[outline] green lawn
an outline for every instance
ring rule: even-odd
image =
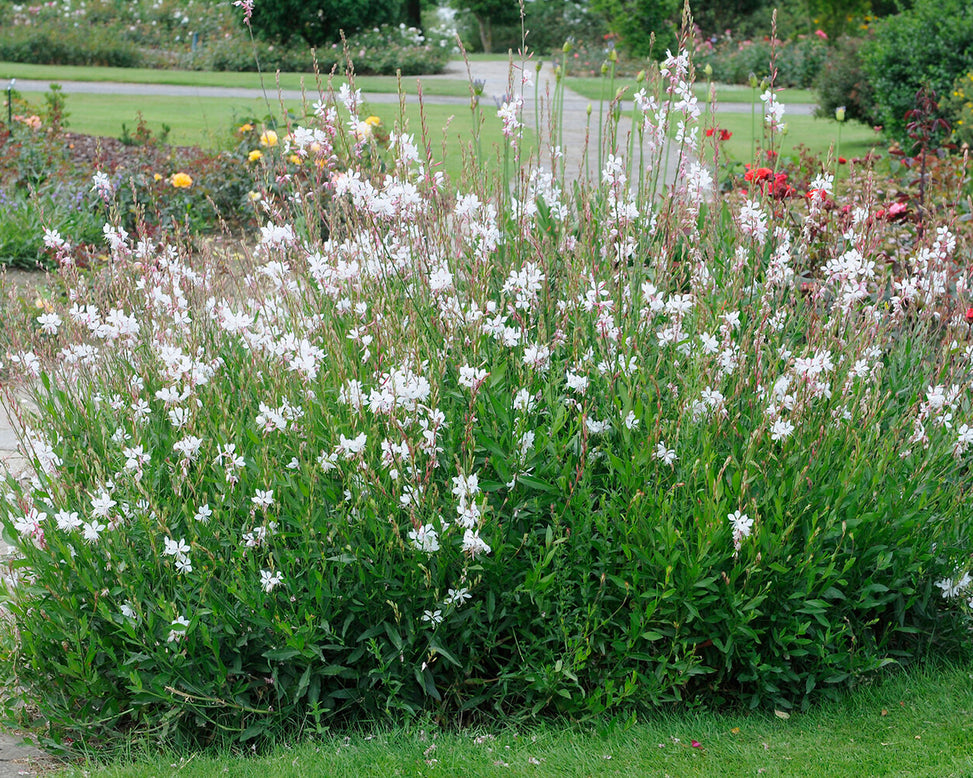
[[[797,146],[803,144],[816,153],[825,156],[833,145],[837,147],[839,125],[835,120],[808,116],[785,116],[787,130],[782,139],[781,152],[785,155],[793,153]],[[753,134],[750,114],[720,113],[715,116],[715,125],[732,133],[732,137],[719,145],[725,147],[731,159],[740,162],[752,162],[752,140]],[[840,156],[846,158],[861,157],[882,139],[872,128],[853,122],[846,122],[841,128]],[[711,159],[713,152],[711,139],[703,138],[709,144],[704,156]],[[756,132],[760,136],[762,117],[758,111],[756,118]]]
[[[70,771],[66,775],[111,778],[178,775],[202,778],[210,776],[390,776],[394,775],[489,776],[688,776],[792,776],[796,778],[832,778],[843,776],[900,776],[938,778],[973,775],[973,666],[955,666],[896,675],[864,687],[836,702],[784,718],[774,713],[660,713],[631,727],[617,723],[589,724],[549,724],[455,732],[441,730],[431,723],[401,729],[327,735],[299,743],[287,743],[261,757],[158,754],[136,762],[125,758],[106,768],[92,763]]]
[[[40,65],[0,62],[0,88],[5,87],[10,78],[41,80],[51,82],[83,81],[206,86],[259,89],[262,84],[258,73],[192,71],[153,69]],[[423,83],[423,94],[442,96],[468,97],[471,89],[463,79],[440,79],[424,78]],[[364,92],[383,93],[396,93],[400,82],[393,76],[356,76],[356,87]],[[310,92],[316,91],[314,73],[280,73],[280,88],[288,90],[300,90],[303,83]],[[417,76],[404,76],[401,80],[403,90],[408,94],[416,94]],[[276,74],[268,73],[263,76],[268,91],[275,92],[277,88]],[[344,81],[344,77],[336,77],[333,82],[336,90]],[[323,77],[326,86],[327,73]]]
[[[564,81],[567,87],[594,102],[601,99],[610,100],[619,88],[625,88],[625,98],[630,99],[641,86],[632,78],[616,78],[614,82],[614,90],[610,90],[608,77],[569,77]],[[753,90],[747,86],[716,84],[718,102],[722,103],[737,102],[750,103],[753,99]],[[817,95],[812,90],[792,89],[783,89],[778,92],[781,103],[801,103],[812,104],[817,102]],[[695,93],[700,100],[709,101],[709,85],[698,81],[694,89]]]
[[[196,145],[211,149],[228,149],[235,145],[234,129],[246,119],[280,115],[280,102],[272,98],[269,104],[262,99],[253,99],[110,95],[70,95],[67,102],[69,131],[105,137],[120,137],[123,123],[133,132],[139,111],[153,133],[158,135],[164,123],[170,126],[169,142],[176,145]],[[473,137],[473,118],[468,107],[426,104],[423,111],[434,158],[440,163],[443,159],[443,144],[448,148],[443,169],[455,180],[460,174],[464,163],[459,148],[470,148]],[[485,109],[481,147],[488,158],[495,156],[494,148],[502,142],[501,124],[492,107]],[[362,115],[374,114],[381,118],[386,128],[392,129],[400,119],[398,104],[366,104]],[[418,105],[408,105],[405,114],[408,130],[419,138],[421,133],[420,111]],[[284,101],[285,107],[300,114],[302,105],[296,101]],[[524,140],[528,148],[532,141],[530,132]],[[31,95],[38,102],[40,95]]]

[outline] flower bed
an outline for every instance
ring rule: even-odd
[[[20,415],[36,479],[7,482],[0,503],[5,530],[24,556],[11,570],[8,605],[20,637],[7,662],[23,696],[50,721],[51,736],[94,740],[131,728],[204,743],[428,711],[453,721],[554,712],[583,718],[681,703],[802,706],[882,669],[969,646],[970,328],[967,319],[969,237],[946,224],[893,219],[864,174],[843,192],[823,168],[801,193],[758,168],[727,198],[713,192],[713,174],[696,161],[699,118],[682,55],[666,60],[655,93],[637,96],[648,146],[645,156],[607,153],[599,183],[571,189],[560,174],[533,167],[498,181],[476,165],[460,188],[432,168],[414,136],[392,132],[385,147],[348,89],[325,97],[290,133],[263,137],[253,190],[265,224],[250,257],[185,254],[178,236],[129,232],[117,218],[116,188],[106,175],[92,182],[114,217],[104,228],[111,260],[104,273],[78,274],[68,236],[47,236],[69,291],[62,304],[1,334],[7,381],[21,380],[38,410]],[[666,197],[658,197],[667,128],[683,122],[680,174]],[[499,110],[510,143],[502,152],[517,171],[525,141],[516,101]]]

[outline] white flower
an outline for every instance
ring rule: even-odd
[[[453,487],[452,488],[452,494],[460,500],[464,500],[479,493],[480,489],[478,482],[478,476],[475,472],[465,476],[461,474],[452,478]]]
[[[637,428],[640,424],[640,420],[635,416],[634,411],[630,410],[623,420],[624,426],[629,430],[633,430]]]
[[[444,601],[444,605],[449,606],[461,607],[465,602],[465,601],[472,598],[468,588],[454,589],[450,588]]]
[[[568,388],[583,396],[586,393],[589,383],[588,377],[576,374],[570,371],[566,371],[566,380]]]
[[[943,579],[935,583],[942,590],[942,596],[947,599],[954,598],[960,595],[973,581],[969,573],[965,573],[959,578],[955,580],[951,579]]]
[[[610,430],[611,426],[610,421],[600,421],[589,417],[585,417],[585,425],[590,435],[598,435],[603,434]]]
[[[751,533],[754,521],[737,509],[734,513],[728,514],[728,519],[732,525],[734,544],[737,551],[740,549],[743,538],[748,537]]]
[[[201,523],[206,523],[212,515],[212,511],[207,503],[199,506],[194,516],[194,520]]]
[[[657,445],[654,454],[655,458],[659,459],[664,465],[671,465],[679,459],[674,449],[667,448],[665,441],[660,441]]]
[[[264,491],[259,489],[255,491],[255,496],[251,497],[251,501],[256,507],[266,509],[273,505],[274,501],[274,493],[273,489]]]
[[[58,529],[65,531],[69,531],[77,529],[82,526],[82,522],[77,512],[70,512],[62,510],[56,513],[54,517],[56,521]]]
[[[91,512],[94,517],[106,517],[109,513],[117,504],[104,489],[98,495],[92,499]]]
[[[529,391],[525,388],[521,388],[514,396],[513,405],[514,409],[519,411],[530,412],[536,407],[536,401]]]
[[[352,439],[347,438],[343,435],[339,435],[339,442],[335,453],[343,455],[345,459],[351,459],[363,451],[367,442],[367,437],[366,433],[362,433]]]
[[[435,626],[443,622],[443,618],[442,611],[438,609],[433,611],[425,609],[421,620],[424,622],[429,623]]]
[[[163,552],[165,555],[181,557],[187,555],[190,550],[190,548],[183,537],[176,541],[167,537],[164,540],[164,550]]]
[[[111,196],[113,192],[113,187],[109,178],[104,172],[98,171],[92,176],[92,189],[98,193],[101,196],[106,198]]]
[[[260,570],[261,586],[266,593],[271,593],[275,588],[283,583],[283,576],[280,571],[272,572],[269,570]]]
[[[781,441],[789,437],[795,431],[795,426],[791,421],[779,418],[773,424],[771,428],[771,439],[774,441]]]
[[[548,369],[550,361],[550,349],[546,345],[536,344],[529,344],[525,347],[522,360],[524,364],[544,372]]]
[[[462,550],[472,558],[482,553],[489,554],[492,549],[479,536],[479,530],[467,529],[464,535],[462,546]]]
[[[188,629],[190,622],[183,616],[179,616],[171,622],[171,628],[166,641],[171,643],[184,638]]]
[[[107,528],[106,525],[102,524],[96,518],[88,522],[83,524],[83,536],[86,541],[91,542],[95,542],[100,538],[100,534]]]
[[[466,365],[460,367],[458,380],[459,384],[472,390],[477,389],[485,380],[489,374],[485,369],[476,368]]]
[[[191,462],[197,457],[203,441],[202,439],[192,435],[190,435],[178,441],[173,446],[173,450],[181,453],[186,462]]]
[[[432,524],[426,524],[417,529],[413,529],[409,531],[408,536],[414,548],[425,553],[432,554],[440,549],[438,535]]]
[[[62,323],[61,317],[54,313],[46,313],[37,317],[36,320],[45,334],[56,335]]]

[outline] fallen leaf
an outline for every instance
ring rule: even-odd
[[[883,717],[888,715],[888,710],[883,708],[881,711],[881,716],[883,716]]]
[[[699,741],[695,740],[691,740],[691,747],[694,748],[702,748],[701,744]]]
[[[774,710],[775,716],[783,720],[786,720],[790,718],[790,714],[786,712],[778,710]]]
[[[733,734],[738,734],[740,733],[740,729],[739,727],[735,727],[730,730],[730,732]]]

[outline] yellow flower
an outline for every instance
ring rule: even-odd
[[[289,162],[295,165],[300,165],[302,162],[301,158],[296,154],[291,154],[288,158]]]
[[[376,127],[381,125],[381,118],[374,115],[372,115],[365,119],[365,123],[371,125],[372,127]]]
[[[262,146],[269,147],[273,147],[277,145],[278,141],[278,136],[276,132],[272,130],[265,130],[260,137],[260,142]]]
[[[247,133],[253,130],[253,125],[249,123],[245,123],[238,129],[238,133],[243,134]]]
[[[153,181],[157,182],[161,181],[163,177],[160,173],[155,173],[153,177]]]
[[[255,162],[262,158],[262,153],[259,149],[254,149],[249,153],[248,157],[248,161]]]
[[[188,174],[180,172],[173,175],[170,180],[171,184],[174,188],[188,188],[192,186],[194,180]]]
[[[258,202],[261,198],[261,193],[254,191],[249,191],[247,194],[248,201],[253,202]]]

